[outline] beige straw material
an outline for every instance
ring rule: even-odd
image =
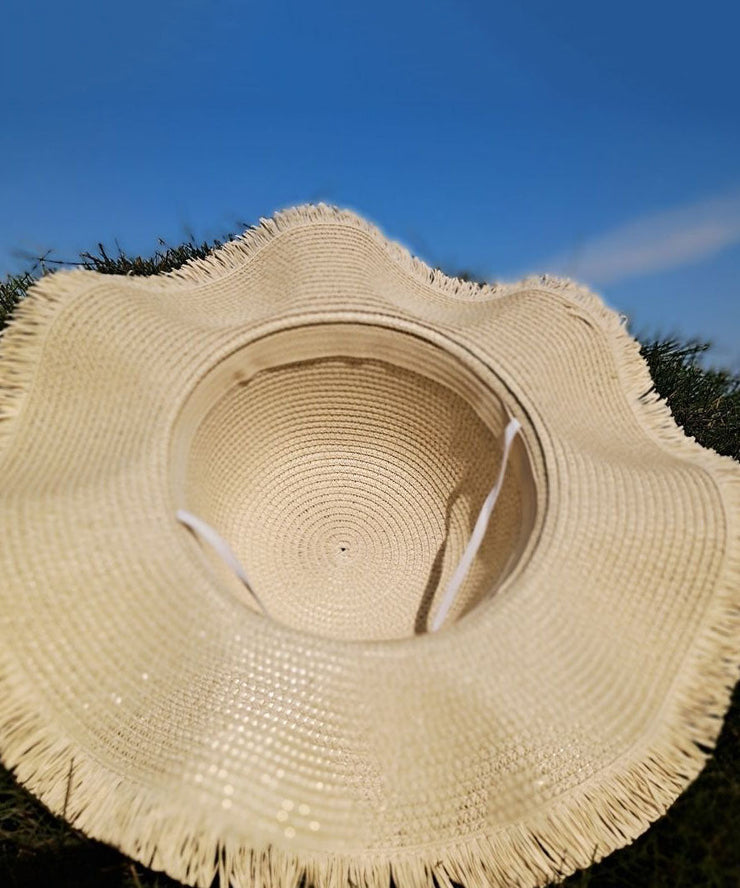
[[[282,211],[210,256],[172,273],[142,279],[68,270],[41,279],[18,307],[0,345],[0,754],[26,787],[77,828],[192,886],[296,888],[304,877],[317,888],[412,886],[536,886],[590,864],[641,835],[698,775],[718,735],[740,664],[740,466],[687,438],[655,392],[639,346],[600,298],[566,279],[532,278],[514,284],[479,286],[434,271],[352,212],[320,204]],[[486,537],[439,633],[428,630],[501,464],[503,430],[512,417],[521,423]],[[182,508],[208,523],[229,543],[270,616],[265,616],[232,570],[175,517]]]

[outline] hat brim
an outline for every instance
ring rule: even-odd
[[[352,213],[321,206],[283,212],[210,258],[156,278],[118,278],[87,272],[63,272],[38,282],[16,312],[0,346],[0,563],[3,615],[0,625],[0,754],[22,783],[75,826],[184,882],[295,885],[305,872],[314,885],[396,884],[535,885],[589,864],[640,835],[699,773],[720,730],[740,661],[740,468],[686,437],[652,389],[648,369],[617,316],[594,295],[568,281],[549,279],[479,288],[434,272]],[[235,600],[196,541],[176,522],[179,428],[204,386],[258,341],[329,323],[398,332],[446,352],[483,383],[522,421],[522,459],[531,462],[536,497],[526,542],[496,594],[438,634],[373,640],[329,638],[266,618]]]

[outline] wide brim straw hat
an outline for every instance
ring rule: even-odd
[[[281,211],[238,239],[175,272],[143,278],[64,270],[40,279],[19,304],[0,344],[0,755],[22,784],[75,827],[184,882],[201,886],[378,886],[535,886],[586,866],[641,835],[699,773],[717,738],[740,665],[740,466],[687,438],[657,394],[624,318],[572,281],[543,277],[484,287],[434,271],[353,212],[320,204]]]

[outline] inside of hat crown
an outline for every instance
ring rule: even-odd
[[[210,370],[192,391],[172,433],[172,493],[179,506],[206,522],[224,539],[249,576],[249,583],[270,618],[314,634],[348,640],[398,639],[427,632],[501,465],[503,432],[509,418],[501,393],[451,352],[419,336],[369,323],[322,323],[283,330],[244,345]],[[520,561],[536,520],[534,478],[526,447],[516,436],[486,535],[455,597],[446,625],[459,619],[491,596]],[[243,608],[258,610],[258,604],[224,560],[205,546],[197,556],[207,558],[215,580],[233,599],[236,613]]]

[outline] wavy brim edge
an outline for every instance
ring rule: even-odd
[[[173,806],[165,797],[145,786],[132,785],[60,736],[46,720],[31,680],[5,650],[0,652],[0,759],[23,785],[55,813],[90,837],[113,845],[131,858],[189,884],[207,888],[218,875],[221,885],[298,886],[303,881],[318,888],[339,888],[351,884],[365,888],[388,888],[391,877],[399,888],[477,886],[543,885],[589,865],[640,836],[698,776],[715,745],[740,671],[740,465],[701,446],[677,425],[665,401],[657,394],[638,343],[628,335],[622,319],[595,294],[565,278],[531,277],[514,284],[480,285],[454,279],[428,266],[353,212],[322,204],[296,207],[278,213],[204,259],[191,261],[177,271],[146,279],[148,286],[168,286],[174,280],[204,283],[218,279],[285,230],[319,221],[351,223],[375,239],[409,273],[448,296],[471,302],[523,289],[566,295],[586,308],[610,337],[624,393],[644,431],[671,453],[708,469],[720,488],[725,506],[728,544],[721,583],[675,682],[675,693],[661,726],[633,759],[622,758],[600,773],[600,785],[586,790],[579,787],[552,803],[538,817],[440,848],[408,849],[390,856],[292,853],[273,845],[255,849],[238,836],[222,836],[211,824]],[[33,381],[46,330],[60,305],[99,278],[96,272],[69,271],[43,277],[20,302],[0,340],[0,456]]]

